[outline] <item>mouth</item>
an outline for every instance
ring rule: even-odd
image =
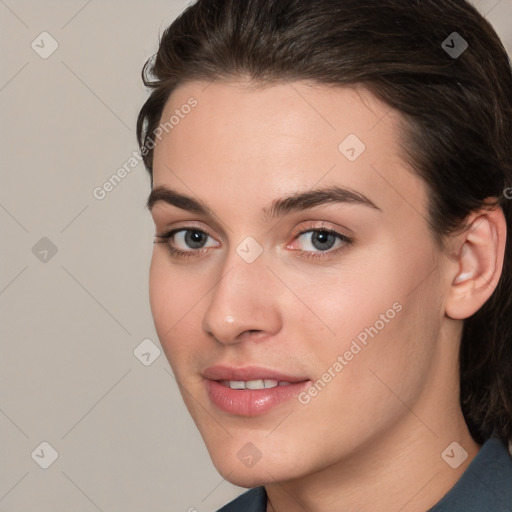
[[[223,412],[233,415],[250,417],[264,414],[283,403],[295,397],[313,383],[306,377],[292,376],[271,369],[259,367],[247,367],[239,368],[223,366],[216,366],[205,369],[202,375],[208,396],[212,404]]]
[[[248,381],[238,380],[224,380],[216,381],[223,385],[232,389],[240,390],[247,389],[251,390],[264,389],[269,389],[274,388],[278,386],[288,386],[293,384],[288,381],[279,381],[271,379],[260,379],[258,380],[252,380]]]

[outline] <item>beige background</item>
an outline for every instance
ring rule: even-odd
[[[141,162],[102,200],[95,199],[92,192],[127,162],[136,149],[135,118],[147,94],[139,78],[142,65],[157,49],[159,34],[189,3],[181,0],[124,1],[116,0],[0,0],[0,42],[2,51],[0,75],[1,156],[0,220],[2,247],[0,270],[0,320],[2,329],[0,367],[0,512],[214,511],[243,490],[228,483],[215,471],[200,437],[185,408],[163,354],[156,358],[158,344],[148,304],[147,280],[152,244],[153,225],[144,205],[151,184]],[[495,26],[510,51],[512,47],[512,0],[474,2]],[[33,40],[39,53],[49,52],[52,41],[41,33],[47,31],[59,46],[46,60],[31,47]],[[47,441],[59,456],[46,470],[39,466],[51,462],[51,448],[40,443]],[[142,362],[133,352],[145,338],[155,343],[142,346]]]

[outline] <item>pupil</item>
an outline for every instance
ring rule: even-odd
[[[185,238],[188,245],[194,248],[198,248],[202,246],[204,242],[204,240],[202,240],[204,234],[202,232],[198,231],[189,231],[188,233],[187,231]]]

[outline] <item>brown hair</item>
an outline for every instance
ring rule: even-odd
[[[501,206],[507,219],[507,241],[504,268],[496,290],[480,310],[464,322],[460,353],[461,408],[470,431],[477,443],[495,435],[505,442],[512,439],[512,202],[504,191],[512,186],[512,72],[507,53],[490,24],[466,0],[222,0],[198,0],[184,11],[163,33],[155,60],[149,58],[142,71],[143,83],[153,90],[140,111],[137,122],[137,137],[147,170],[152,175],[154,135],[167,99],[177,86],[192,80],[249,77],[260,83],[306,80],[336,86],[361,84],[383,101],[401,113],[406,122],[403,144],[410,163],[429,186],[429,221],[432,232],[438,242],[461,226],[470,213],[489,204]],[[462,48],[455,32],[470,46],[460,55],[450,54],[450,49]]]

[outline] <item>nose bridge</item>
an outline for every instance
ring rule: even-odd
[[[271,293],[272,283],[272,274],[265,266],[265,259],[260,255],[253,260],[244,257],[252,249],[242,242],[236,249],[231,251],[209,296],[208,305],[203,316],[203,328],[214,336],[220,342],[226,344],[240,342],[239,336],[246,331],[260,331],[268,333],[276,333],[280,327],[280,313],[278,309],[277,296]]]

